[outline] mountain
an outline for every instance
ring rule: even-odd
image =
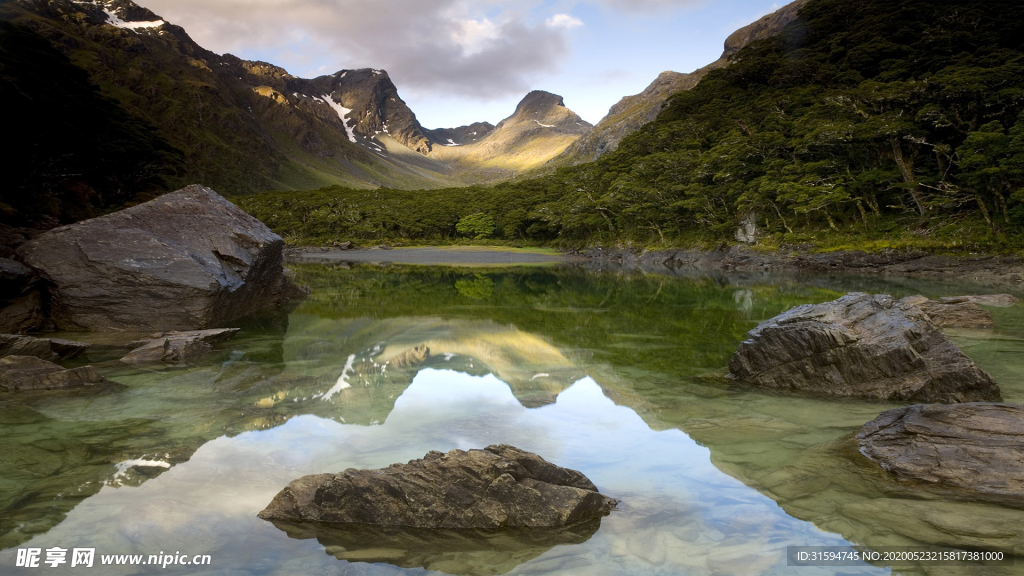
[[[404,146],[422,154],[430,153],[431,144],[414,114],[399,96],[398,91],[386,71],[375,69],[343,70],[329,76],[324,76],[311,80],[293,78],[283,83],[285,92],[298,101],[315,108],[318,104],[325,103],[337,112],[343,120],[346,132],[369,140],[383,133]],[[329,94],[330,99],[322,97]]]
[[[513,114],[500,122],[480,140],[461,144],[453,138],[447,145],[434,147],[428,157],[445,163],[456,174],[468,182],[493,180],[513,177],[518,173],[539,167],[564,151],[568,146],[594,128],[566,106],[562,97],[548,92],[537,90],[529,93],[521,100]]]
[[[667,99],[673,94],[694,88],[708,72],[728,65],[731,57],[748,44],[778,34],[787,24],[796,19],[797,11],[810,0],[796,0],[791,3],[734,32],[726,39],[722,56],[716,61],[691,73],[682,73],[670,71],[663,72],[640,94],[623,97],[591,131],[569,146],[566,151],[551,163],[559,165],[577,164],[594,160],[607,152],[615,150],[624,138],[655,118],[665,106]]]
[[[104,110],[83,108],[85,102],[63,103],[49,113],[74,105],[78,117],[116,116],[120,124],[145,127],[156,140],[146,147],[167,150],[180,161],[153,171],[162,178],[161,189],[173,189],[185,183],[202,182],[230,195],[273,189],[301,189],[333,184],[353,186],[437,187],[451,184],[446,166],[424,156],[432,147],[412,111],[403,103],[386,72],[379,70],[343,70],[333,75],[308,80],[298,78],[273,65],[210,52],[193,41],[184,30],[128,0],[15,0],[0,3],[0,20],[17,32],[6,38],[20,43],[5,50],[3,80],[14,88],[0,94],[8,110],[18,109],[14,97],[19,94],[34,102],[53,97],[70,76],[78,77],[106,103]],[[49,65],[78,68],[83,74],[51,73],[48,90],[32,77],[38,75],[41,45],[59,54],[67,64],[56,65],[54,58],[43,58]],[[28,149],[46,149],[52,145],[29,133]],[[107,184],[87,185],[94,192]],[[70,218],[55,208],[61,219]]]
[[[323,241],[348,239],[380,241],[380,230],[396,239],[447,240],[459,234],[456,223],[467,216],[493,221],[492,237],[550,243],[568,247],[664,248],[725,246],[734,241],[758,243],[760,249],[789,251],[798,245],[822,251],[866,249],[880,253],[843,260],[853,267],[931,252],[961,254],[990,251],[1012,256],[1024,245],[1024,2],[937,2],[930,0],[808,0],[781,33],[750,42],[733,54],[728,65],[709,71],[696,87],[673,95],[657,117],[593,162],[561,167],[538,178],[517,178],[490,187],[390,193],[381,202],[364,191],[329,190],[267,199],[253,210],[279,231]],[[485,141],[497,137],[509,125],[548,124],[530,115],[531,103],[525,102],[512,120],[498,127]],[[303,214],[330,214],[354,205],[364,207],[358,218],[307,220]],[[653,256],[683,265],[694,254],[679,250]],[[718,252],[723,259],[742,265],[742,252]]]

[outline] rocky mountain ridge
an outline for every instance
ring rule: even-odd
[[[468,144],[475,142],[487,136],[490,132],[494,130],[495,126],[486,121],[482,122],[475,122],[471,124],[454,128],[425,129],[424,132],[432,144],[439,144],[445,146],[454,146]]]
[[[0,6],[0,18],[43,39],[84,70],[103,95],[117,102],[127,116],[149,121],[170,145],[182,152],[184,172],[165,187],[200,180],[234,195],[270,189],[309,188],[332,184],[353,186],[436,187],[450,184],[445,167],[422,156],[432,147],[411,110],[404,103],[384,70],[344,70],[314,79],[301,79],[270,63],[244,60],[229,54],[218,55],[201,47],[182,29],[128,0],[16,0]],[[391,154],[388,147],[404,149]],[[404,148],[420,153],[406,154]]]

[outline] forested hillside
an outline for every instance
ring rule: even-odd
[[[119,206],[137,197],[144,199],[166,188],[166,180],[175,177],[182,169],[181,153],[157,134],[155,128],[143,120],[127,115],[118,103],[106,97],[90,82],[87,74],[31,29],[0,21],[0,103],[6,112],[3,131],[7,149],[3,156],[5,186],[0,195],[0,222],[25,226],[44,219],[64,223],[97,215],[113,206]]]
[[[308,239],[438,239],[458,236],[457,223],[471,214],[494,223],[492,236],[579,245],[594,243],[679,244],[732,240],[739,225],[756,226],[762,241],[768,245],[850,237],[878,243],[913,241],[938,247],[1020,247],[1024,213],[1024,3],[1012,1],[854,0],[811,0],[781,35],[751,44],[733,56],[733,65],[711,72],[695,89],[675,95],[657,119],[623,141],[618,150],[592,163],[562,169],[544,178],[486,188],[410,193],[401,201],[392,191],[358,192],[337,188],[254,198],[245,206],[281,232]]]

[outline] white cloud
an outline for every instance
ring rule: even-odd
[[[422,94],[445,93],[488,99],[527,92],[539,78],[556,71],[570,51],[566,25],[554,27],[530,21],[528,3],[503,0],[379,0],[372,2],[356,0],[136,0],[170,22],[182,26],[201,46],[219,53],[255,54],[287,68],[285,56],[303,55],[295,61],[308,62],[306,70],[288,70],[298,74],[314,74],[326,61],[331,72],[339,69],[368,67],[385,69],[402,89]],[[571,19],[558,21],[571,25]]]
[[[545,22],[548,27],[555,28],[560,28],[570,29],[585,25],[580,19],[579,19],[569,14],[561,13],[553,16]]]
[[[464,54],[468,55],[479,52],[489,43],[500,38],[500,30],[493,22],[486,18],[478,20],[468,19],[457,22],[458,28],[452,33],[452,37],[455,42],[462,46]]]

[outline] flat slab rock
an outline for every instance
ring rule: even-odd
[[[890,296],[850,293],[834,301],[821,304],[798,306],[754,328],[729,361],[730,379],[778,390],[806,392],[811,394],[880,400],[953,403],[998,400],[1000,392],[990,375],[981,369],[941,332],[917,304],[921,296],[897,300]]]
[[[53,229],[22,245],[17,254],[46,280],[50,295],[52,318],[61,329],[108,331],[190,330],[219,325],[261,309],[267,308],[299,293],[282,272],[282,240],[266,226],[208,188],[194,184],[145,203],[104,216]]]
[[[267,520],[310,521],[334,523],[355,523],[423,528],[483,529],[562,526],[609,514],[619,502],[599,493],[593,483],[580,472],[556,466],[536,455],[507,445],[493,445],[481,450],[453,450],[445,454],[432,450],[424,458],[378,470],[349,469],[338,474],[318,474],[299,478],[284,488],[258,516]]]
[[[231,338],[238,332],[238,328],[217,329],[188,331],[176,331],[154,334],[148,339],[131,343],[133,350],[119,360],[124,363],[133,364],[146,364],[165,363],[178,364],[190,362],[212,349],[213,343]]]
[[[70,369],[65,369],[54,363],[32,356],[8,356],[0,359],[0,389],[9,392],[33,390],[48,390],[76,388],[101,384],[107,381],[91,366],[87,366]]]
[[[862,454],[903,480],[914,480],[951,488],[978,499],[1024,507],[1024,406],[1015,404],[989,403],[966,403],[952,405],[922,404],[888,410],[864,426],[856,436]]]

